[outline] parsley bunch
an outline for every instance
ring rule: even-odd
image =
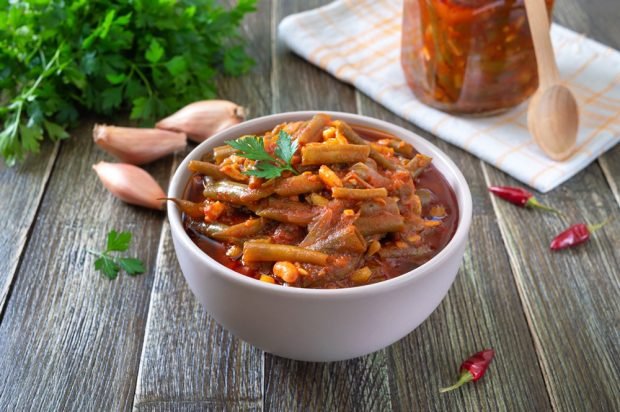
[[[256,136],[245,136],[235,140],[225,142],[238,151],[237,155],[256,161],[252,169],[245,170],[243,174],[269,179],[279,177],[281,173],[288,170],[297,176],[298,172],[293,167],[291,163],[292,158],[298,147],[298,142],[291,137],[293,136],[282,130],[279,133],[276,147],[274,151],[275,158],[265,150],[263,138]]]
[[[238,0],[237,5],[227,10],[212,0],[0,0],[0,154],[8,164],[13,165],[29,152],[37,152],[44,134],[53,140],[69,137],[65,129],[74,124],[82,112],[110,115],[129,109],[131,118],[148,124],[191,102],[215,97],[215,79],[218,74],[239,75],[248,71],[254,62],[246,53],[238,29],[244,15],[255,10],[256,0]]]
[[[106,246],[106,250],[103,252],[88,250],[89,253],[99,256],[94,263],[95,269],[100,271],[103,275],[112,280],[116,278],[121,269],[131,276],[135,276],[144,273],[146,270],[142,261],[136,258],[120,257],[111,254],[110,252],[124,252],[128,250],[132,237],[131,232],[117,232],[113,230],[108,233]]]

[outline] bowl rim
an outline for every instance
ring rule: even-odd
[[[324,289],[289,287],[262,282],[239,273],[221,264],[198,247],[187,234],[182,225],[181,214],[171,201],[168,201],[167,214],[171,232],[181,235],[176,237],[183,247],[191,253],[217,276],[220,276],[240,287],[253,288],[276,295],[323,298],[348,297],[386,292],[400,287],[404,284],[430,275],[453,254],[458,252],[458,247],[467,240],[472,218],[472,201],[470,189],[461,171],[451,159],[439,148],[418,134],[405,128],[386,121],[358,114],[334,111],[316,110],[306,110],[277,113],[248,120],[219,132],[202,142],[185,157],[174,172],[168,188],[168,197],[176,197],[182,193],[187,181],[183,176],[189,174],[187,167],[190,160],[198,159],[204,153],[214,140],[220,139],[225,135],[235,135],[239,129],[249,129],[262,123],[280,123],[311,118],[314,114],[325,113],[333,118],[369,126],[387,132],[405,140],[415,140],[414,147],[421,152],[427,154],[431,153],[434,159],[440,158],[449,172],[440,171],[449,183],[448,172],[455,181],[453,187],[459,209],[459,221],[453,237],[443,249],[426,263],[397,277],[373,284],[346,288]],[[179,255],[175,249],[175,255]]]

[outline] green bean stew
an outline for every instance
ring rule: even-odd
[[[293,167],[270,179],[250,175],[256,167],[256,161],[248,159],[229,145],[217,147],[199,161],[192,161],[189,167],[194,173],[188,184],[184,200],[175,200],[182,212],[185,229],[194,242],[206,253],[222,264],[244,275],[266,282],[287,286],[311,288],[341,288],[371,284],[399,276],[425,263],[440,251],[452,238],[458,222],[458,208],[454,193],[444,178],[431,163],[431,158],[419,153],[409,144],[387,133],[363,127],[352,126],[319,113],[310,120],[281,124],[260,136],[265,152],[276,157],[278,141],[285,132],[297,146],[289,164]]]

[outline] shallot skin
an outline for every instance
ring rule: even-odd
[[[161,200],[167,196],[161,187],[149,173],[138,167],[130,164],[120,163],[110,163],[102,161],[92,166],[105,188],[113,195],[126,203],[158,210],[162,210],[165,206],[165,202]]]
[[[121,127],[96,124],[93,129],[93,140],[97,145],[123,162],[138,165],[146,164],[165,156],[185,148],[187,144],[187,138],[185,133],[175,132],[153,128],[139,128]]]
[[[185,133],[191,141],[200,143],[216,133],[239,123],[245,119],[245,109],[233,102],[225,100],[205,100],[192,103],[184,107],[173,114],[157,122],[156,127],[161,129]]]

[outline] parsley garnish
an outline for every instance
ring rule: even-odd
[[[106,250],[103,252],[88,250],[88,252],[99,257],[94,261],[95,269],[100,271],[103,275],[110,279],[115,279],[121,269],[131,276],[135,276],[144,273],[146,270],[142,261],[136,258],[119,257],[110,254],[110,252],[125,252],[129,247],[132,236],[130,232],[118,232],[111,230],[107,236],[107,241]]]
[[[298,172],[291,166],[291,160],[298,147],[297,141],[293,140],[290,134],[282,130],[278,134],[277,145],[274,152],[275,157],[266,152],[264,146],[263,138],[256,136],[245,136],[238,139],[225,142],[238,151],[238,155],[256,161],[253,169],[244,170],[243,174],[269,179],[278,177],[285,171],[290,171],[297,176]]]

